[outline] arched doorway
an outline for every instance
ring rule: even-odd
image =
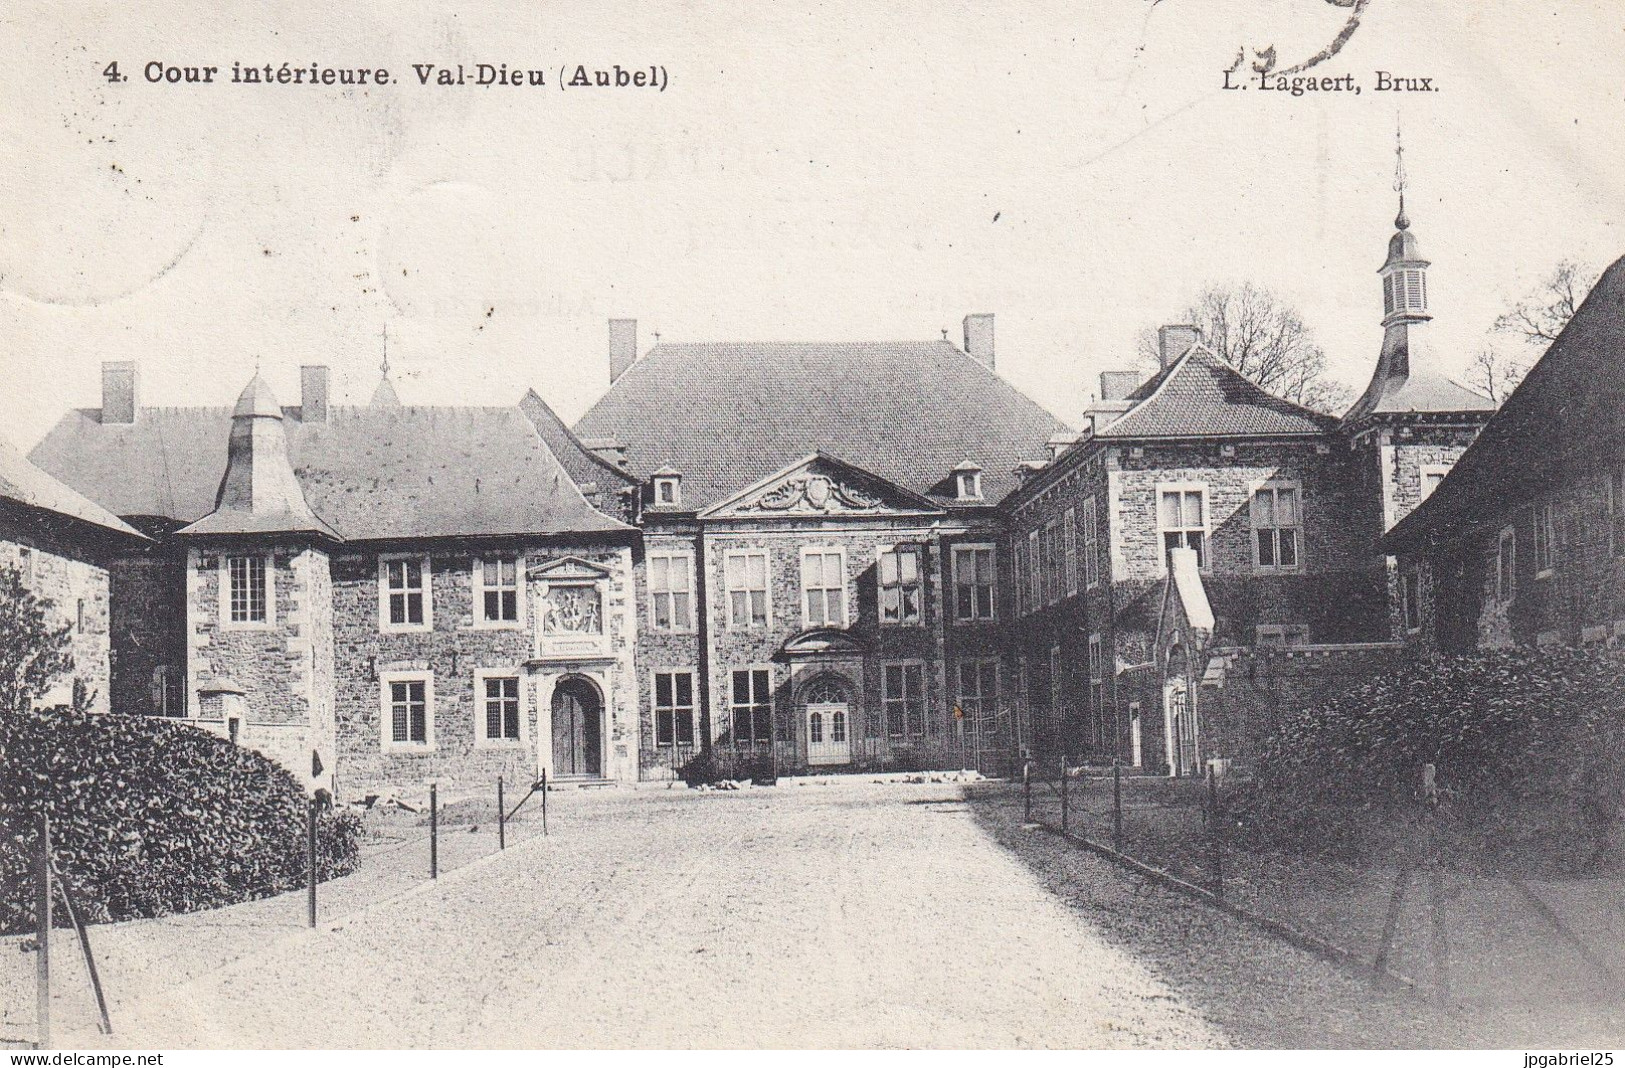
[[[800,691],[798,704],[802,707],[806,723],[808,746],[808,764],[813,766],[846,764],[851,762],[851,740],[852,726],[851,687],[842,676],[826,672],[809,681]]]
[[[603,705],[597,687],[587,679],[576,675],[559,680],[555,687],[552,700],[553,774],[558,777],[603,777],[602,739],[603,735]]]
[[[1165,739],[1170,773],[1176,777],[1195,773],[1198,763],[1198,745],[1197,728],[1187,675],[1188,661],[1182,646],[1176,645],[1169,650],[1164,676],[1163,695],[1165,719]]]

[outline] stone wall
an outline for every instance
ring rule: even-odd
[[[77,682],[93,710],[106,712],[110,706],[110,599],[108,574],[104,558],[75,547],[70,539],[57,536],[39,524],[14,522],[8,515],[0,514],[0,567],[12,566],[21,573],[25,587],[48,602],[47,619],[50,626],[68,626],[73,669],[37,701],[42,705],[71,704]]]

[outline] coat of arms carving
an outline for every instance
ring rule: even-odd
[[[742,506],[742,510],[788,513],[831,513],[849,511],[865,512],[879,509],[882,504],[881,500],[854,487],[842,484],[826,476],[814,474],[792,478]]]

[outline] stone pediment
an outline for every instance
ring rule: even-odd
[[[781,470],[703,512],[702,517],[747,519],[846,517],[941,514],[943,510],[930,499],[841,460],[820,452]]]
[[[598,581],[611,575],[608,569],[575,556],[568,556],[527,568],[527,578],[553,582],[576,581]]]
[[[868,651],[869,643],[862,637],[848,630],[833,628],[814,628],[796,634],[785,642],[780,651],[781,657],[847,655],[861,655]]]

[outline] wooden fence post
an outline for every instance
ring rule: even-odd
[[[49,1048],[51,1039],[50,974],[50,938],[52,927],[52,873],[49,816],[42,812],[39,821],[35,877],[35,906],[37,937],[36,995],[37,1009],[37,1048]]]
[[[312,928],[317,927],[318,846],[318,801],[314,797],[309,800],[307,819],[307,902],[308,926]]]
[[[499,840],[499,850],[505,849],[505,823],[506,815],[504,799],[504,787],[503,778],[499,775],[497,781],[497,797]]]
[[[1217,898],[1223,900],[1223,839],[1222,820],[1216,775],[1211,763],[1208,768],[1208,805],[1211,864],[1213,871],[1213,892]]]
[[[1122,852],[1122,787],[1121,764],[1114,760],[1113,807],[1113,849],[1120,853]]]
[[[1024,823],[1032,823],[1032,801],[1031,760],[1023,762],[1022,774],[1024,798]]]
[[[547,772],[545,768],[541,772],[540,784],[541,782],[542,808],[542,820],[544,837],[548,835],[548,805]]]
[[[112,1034],[110,1018],[103,989],[91,947],[87,929],[73,900],[67,880],[62,877],[52,858],[51,865],[56,888],[60,893],[70,923],[75,929],[91,983],[99,1014],[98,1026],[103,1034]]]
[[[1068,833],[1068,772],[1066,756],[1063,754],[1060,758],[1059,766],[1060,810],[1061,831],[1063,835]]]
[[[437,784],[431,782],[430,789],[430,871],[432,880],[438,878],[438,825]]]

